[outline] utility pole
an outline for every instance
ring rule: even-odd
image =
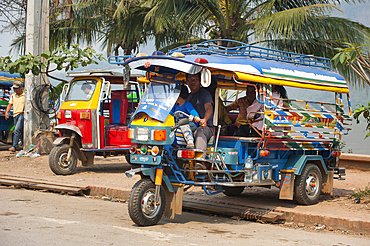
[[[28,151],[31,144],[37,144],[32,141],[32,137],[37,130],[42,129],[49,129],[49,119],[47,114],[41,112],[35,108],[35,96],[42,99],[43,108],[47,109],[48,99],[48,90],[40,90],[40,88],[49,88],[47,87],[43,87],[44,84],[49,84],[47,76],[44,74],[36,76],[30,73],[25,76],[25,90],[24,131],[24,150]],[[46,50],[49,50],[49,0],[27,0],[26,43],[25,55],[26,54],[30,53],[34,55],[39,55]]]

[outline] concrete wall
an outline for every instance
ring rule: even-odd
[[[352,154],[342,153],[340,157],[339,164],[340,167],[344,167],[350,169],[355,169],[363,171],[370,171],[370,155],[366,155]]]

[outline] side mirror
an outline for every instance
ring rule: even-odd
[[[211,83],[211,73],[207,68],[203,68],[201,72],[201,85],[204,87],[209,87]]]
[[[105,99],[107,99],[111,93],[111,86],[109,81],[105,86],[105,88],[106,94]]]

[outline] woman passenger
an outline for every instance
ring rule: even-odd
[[[246,135],[248,137],[259,137],[262,135],[263,121],[263,114],[259,114],[256,112],[263,112],[264,110],[264,105],[260,103],[255,99],[252,104],[247,109],[247,119],[253,121],[249,123],[254,127],[250,127],[249,133],[248,131]],[[273,102],[274,106],[281,107],[283,107],[283,100],[279,100],[279,98],[283,99],[287,99],[287,93],[284,87],[282,86],[277,85],[273,85],[272,88],[272,94]],[[282,132],[275,132],[271,135],[280,136],[284,135],[284,133]],[[283,130],[286,128],[282,127],[273,127],[270,129],[275,130]]]

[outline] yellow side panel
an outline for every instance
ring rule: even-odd
[[[152,119],[147,115],[144,113],[138,113],[140,114],[136,115],[134,120],[132,121],[131,125],[147,126],[151,126],[170,127],[175,126],[174,118],[173,116],[169,114],[165,121],[163,123],[157,120],[153,119]]]

